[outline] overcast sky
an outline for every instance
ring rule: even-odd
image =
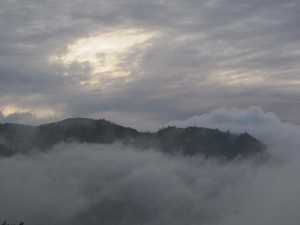
[[[154,129],[170,121],[186,119],[221,108],[260,106],[263,110],[276,113],[281,120],[300,125],[300,2],[296,0],[175,0],[159,0],[155,1],[143,0],[63,0],[1,0],[0,8],[0,122],[14,122],[36,124],[72,117],[106,118],[115,122],[141,129]]]

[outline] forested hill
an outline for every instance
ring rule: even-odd
[[[166,153],[190,155],[201,154],[208,157],[221,157],[230,159],[252,155],[264,151],[265,145],[247,133],[239,134],[234,134],[227,132],[222,132],[216,129],[212,129],[195,127],[181,128],[171,127],[163,128],[156,132],[139,132],[134,129],[118,125],[103,119],[98,120],[79,118],[72,118],[57,122],[38,126],[31,126],[7,123],[8,124],[0,124],[0,157],[11,156],[17,153],[27,153],[34,149],[40,151],[48,151],[55,145],[64,142],[93,143],[110,144],[115,142],[119,142],[133,146],[142,149],[148,149],[153,148],[158,149]]]

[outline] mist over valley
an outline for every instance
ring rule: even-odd
[[[27,224],[37,225],[42,224],[56,225],[65,224],[102,224],[106,225],[117,224],[125,225],[212,224],[224,225],[241,224],[297,224],[298,218],[297,208],[299,204],[298,198],[299,188],[298,173],[300,156],[298,151],[300,132],[299,128],[283,123],[273,114],[265,113],[256,106],[245,110],[232,109],[228,110],[221,109],[186,121],[173,121],[178,126],[189,126],[185,128],[166,127],[156,132],[139,132],[134,129],[117,125],[105,120],[71,119],[56,123],[35,127],[12,124],[1,124],[1,145],[10,144],[5,151],[12,150],[14,154],[3,155],[0,159],[0,175],[1,179],[0,199],[7,204],[0,206],[1,217],[9,221],[23,221]],[[238,145],[239,154],[229,155],[226,151],[234,149],[235,143],[242,139],[247,145]],[[29,141],[28,137],[44,137],[35,143]],[[32,150],[22,149],[25,139]],[[188,127],[202,124],[211,128]],[[253,147],[250,153],[249,147],[243,156],[244,146]],[[203,146],[208,146],[213,152],[204,151]],[[187,131],[191,139],[184,140]],[[34,132],[44,129],[39,136]],[[225,145],[229,139],[233,145]],[[187,146],[192,143],[193,151]],[[246,132],[239,135],[241,129]],[[41,140],[48,141],[41,145]]]

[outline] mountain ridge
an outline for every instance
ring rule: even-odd
[[[25,154],[29,152],[33,149],[41,151],[49,151],[55,144],[72,142],[85,143],[111,144],[115,142],[120,142],[141,149],[158,149],[165,153],[172,154],[194,155],[199,154],[208,157],[220,157],[228,159],[233,159],[239,157],[250,156],[264,151],[265,145],[261,142],[247,133],[239,134],[233,134],[228,131],[224,132],[214,129],[196,127],[178,128],[174,126],[164,127],[155,132],[140,132],[132,128],[119,125],[104,119],[74,118],[70,118],[60,121],[36,126],[8,123],[0,124],[0,156],[5,157],[11,156],[15,154]]]

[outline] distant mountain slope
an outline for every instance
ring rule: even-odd
[[[183,128],[169,127],[161,129],[155,133],[147,132],[139,132],[134,129],[118,125],[103,119],[98,120],[79,118],[73,118],[57,122],[34,127],[30,126],[15,124],[0,124],[0,156],[10,156],[19,153],[27,153],[33,149],[42,151],[46,151],[55,145],[62,142],[96,143],[109,144],[117,141],[125,144],[129,144],[142,149],[154,148],[159,149],[165,153],[190,155],[201,154],[208,157],[223,157],[228,159],[232,159],[239,156],[246,156],[261,152],[265,149],[263,144],[247,133],[237,135],[213,129],[194,127]]]

